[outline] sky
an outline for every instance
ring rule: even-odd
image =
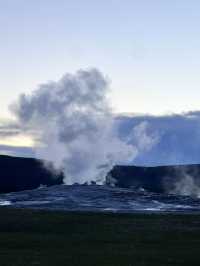
[[[120,1],[116,0],[104,0],[100,1],[88,0],[83,1],[79,0],[37,0],[33,1],[21,0],[0,0],[0,34],[1,38],[0,49],[0,67],[1,71],[0,86],[0,95],[1,117],[8,115],[7,107],[21,92],[29,92],[36,88],[38,84],[51,80],[57,80],[66,72],[74,72],[78,69],[83,68],[96,67],[109,77],[111,84],[111,91],[110,96],[115,112],[164,114],[162,113],[179,112],[199,109],[200,89],[199,91],[200,77],[199,73],[200,67],[200,1],[173,0],[165,1],[154,0],[150,1],[146,0],[137,1],[131,0]]]
[[[143,0],[139,1],[131,0],[84,0],[33,0],[0,0],[0,68],[1,72],[0,79],[0,119],[6,119],[11,116],[8,110],[8,106],[15,101],[20,93],[29,93],[40,84],[50,80],[59,80],[62,75],[67,72],[73,73],[80,69],[85,69],[93,67],[97,68],[110,79],[110,98],[115,113],[138,113],[158,115],[186,112],[199,109],[200,88],[200,2],[196,0],[187,1],[183,0]],[[31,139],[24,136],[16,141],[15,137],[1,140],[1,144],[32,146]]]

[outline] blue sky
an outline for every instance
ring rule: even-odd
[[[150,1],[146,0],[137,1],[131,0],[120,1],[116,0],[104,0],[100,1],[90,0],[83,1],[79,0],[28,0],[0,0],[0,34],[1,38],[0,49],[0,67],[1,71],[0,86],[0,95],[1,117],[7,116],[7,106],[22,92],[28,92],[32,90],[40,83],[50,80],[57,80],[66,72],[74,72],[80,68],[97,67],[111,79],[111,99],[116,112],[150,113],[159,114],[192,110],[198,110],[200,94],[199,86],[200,82],[200,1],[172,0],[164,1],[154,0]]]

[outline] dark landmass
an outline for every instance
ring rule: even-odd
[[[184,214],[177,215],[169,214],[113,214],[77,213],[27,210],[0,208],[0,266],[25,266],[29,265],[50,266],[60,265],[81,266],[153,266],[200,265],[199,247],[200,245],[200,215]]]
[[[25,158],[5,156],[1,155],[0,158],[0,193],[4,193],[17,191],[28,190],[37,188],[41,185],[45,185],[49,186],[53,185],[62,184],[63,180],[63,173],[57,173],[50,164],[46,167],[44,166],[44,162],[31,158]]]
[[[110,185],[114,185],[118,187],[129,188],[135,188],[137,189],[142,188],[151,192],[164,193],[173,190],[176,183],[185,177],[192,177],[196,184],[200,185],[200,164],[194,164],[192,165],[187,165],[165,166],[150,167],[130,166],[115,166],[106,177],[106,184]]]
[[[106,184],[126,188],[137,188],[135,189],[143,188],[149,191],[154,192],[163,193],[172,190],[175,183],[185,175],[192,177],[199,186],[200,184],[200,165],[196,164],[195,165],[163,166],[153,167],[131,166],[115,166],[108,174],[106,178]],[[13,157],[0,155],[0,193],[11,192],[34,189],[37,188],[41,185],[46,185],[48,186],[62,184],[64,176],[62,172],[59,173],[54,170],[52,165],[48,164],[48,168],[44,166],[44,162],[36,159],[30,158]]]

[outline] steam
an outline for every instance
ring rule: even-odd
[[[157,131],[149,132],[150,126],[150,124],[146,121],[141,121],[141,122],[134,127],[133,127],[131,131],[127,137],[128,143],[130,143],[136,147],[137,147],[138,153],[138,154],[141,153],[141,155],[144,151],[146,152],[150,150],[159,142],[160,138],[160,137]]]
[[[176,167],[177,179],[175,183],[174,182],[174,187],[171,192],[172,194],[184,196],[200,197],[200,185],[198,175],[198,173],[190,173],[189,169],[186,168],[188,167],[183,168],[185,167],[179,168],[181,167]]]
[[[16,116],[20,125],[27,132],[32,134],[35,139],[35,146],[37,157],[53,162],[56,168],[64,171],[66,184],[79,183],[89,183],[93,180],[99,183],[103,182],[107,173],[115,164],[130,163],[144,147],[139,142],[139,147],[129,143],[129,140],[123,140],[118,137],[118,130],[107,97],[109,81],[96,69],[86,70],[79,70],[75,75],[69,74],[64,75],[61,79],[56,82],[52,81],[41,85],[29,95],[22,94],[16,103],[11,106],[11,110]],[[149,138],[143,133],[147,145],[153,146]],[[135,134],[140,131],[144,132],[146,127],[144,125],[139,128]]]

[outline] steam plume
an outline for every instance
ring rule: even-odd
[[[20,124],[25,129],[33,133],[38,132],[35,136],[36,144],[36,153],[40,158],[52,161],[58,169],[63,168],[65,175],[65,182],[68,184],[89,182],[94,180],[100,183],[103,182],[105,175],[115,164],[126,163],[133,160],[138,152],[138,148],[119,138],[114,119],[107,99],[108,83],[107,79],[96,69],[86,71],[80,70],[75,75],[65,74],[58,82],[50,82],[40,85],[32,94],[28,95],[22,94],[17,102],[11,106],[11,109],[17,117]]]
[[[177,166],[176,169],[177,175],[177,179],[174,185],[174,188],[170,191],[172,194],[185,196],[200,197],[200,189],[199,174],[194,172],[195,173],[190,173],[189,169],[186,168],[188,167],[183,167],[180,169],[181,168]],[[195,166],[194,167],[195,169]]]

